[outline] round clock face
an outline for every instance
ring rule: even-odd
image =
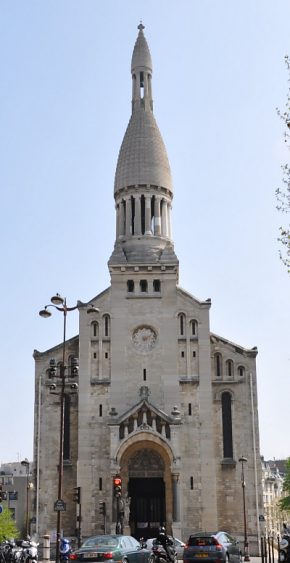
[[[151,350],[155,345],[157,337],[155,331],[151,327],[145,326],[141,326],[136,329],[133,333],[132,340],[135,347],[138,351],[143,352],[147,352]]]

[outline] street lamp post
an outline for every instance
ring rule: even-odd
[[[30,464],[27,458],[23,459],[20,464],[26,467],[26,523],[25,527],[26,531],[26,537],[28,537],[29,533],[29,489],[30,487],[29,482]],[[9,492],[8,495],[9,497]]]
[[[45,306],[39,313],[41,317],[46,318],[50,317],[51,313],[47,308],[52,307],[63,314],[63,335],[62,358],[62,362],[60,366],[60,380],[61,384],[60,389],[60,424],[59,447],[58,483],[58,499],[57,522],[56,545],[56,563],[59,563],[60,559],[60,554],[61,524],[61,505],[63,505],[63,468],[64,446],[64,422],[65,400],[65,391],[66,381],[65,372],[66,368],[65,364],[66,346],[66,321],[67,313],[77,309],[78,305],[71,307],[67,306],[66,298],[64,298],[58,293],[51,298],[51,304]],[[93,306],[89,306],[87,313],[99,312],[99,310]],[[79,386],[75,383],[71,384],[71,388],[76,391]],[[53,384],[51,387],[52,392],[54,392],[55,387]]]
[[[241,477],[242,483],[243,506],[244,531],[244,561],[250,561],[249,552],[248,538],[247,531],[247,520],[246,513],[245,492],[245,485],[246,487],[245,481],[244,468],[244,464],[248,461],[246,457],[242,456],[243,457],[239,458],[239,462],[241,463],[242,469]]]

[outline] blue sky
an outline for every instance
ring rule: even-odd
[[[33,349],[46,350],[62,339],[62,319],[59,314],[45,321],[37,313],[56,291],[66,296],[69,304],[89,300],[109,285],[107,262],[114,244],[115,220],[113,193],[114,173],[119,149],[130,115],[131,93],[130,61],[139,23],[142,18],[153,61],[154,112],[167,148],[174,183],[173,230],[175,249],[180,261],[180,285],[199,299],[212,298],[211,331],[246,347],[258,346],[259,354],[257,358],[261,452],[267,458],[289,456],[288,429],[290,425],[289,277],[278,256],[278,228],[284,219],[276,210],[275,189],[281,185],[281,165],[290,158],[283,141],[283,126],[276,114],[276,107],[284,108],[288,86],[284,55],[290,52],[290,5],[288,0],[146,0],[42,0],[15,0],[0,3],[0,49],[1,71],[0,95],[1,281],[1,461],[6,462],[32,456],[33,432],[34,377]],[[70,313],[68,320],[68,337],[78,333],[78,314]]]

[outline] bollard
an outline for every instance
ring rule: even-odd
[[[265,560],[264,555],[264,537],[261,537],[261,555],[262,563],[264,563]]]
[[[47,534],[43,536],[43,561],[45,562],[50,561],[50,536]]]

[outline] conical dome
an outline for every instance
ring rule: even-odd
[[[132,56],[131,66],[131,70],[132,74],[137,68],[144,67],[152,71],[152,63],[150,51],[145,37],[143,31],[144,27],[141,23],[138,27],[139,33],[137,38],[135,44]]]
[[[115,192],[120,189],[125,187],[137,185],[148,185],[164,187],[172,192],[172,182],[170,168],[165,146],[155,119],[151,110],[146,111],[141,107],[133,112],[126,131],[120,150],[115,177]]]
[[[170,168],[165,146],[155,119],[153,113],[152,88],[152,63],[149,48],[143,32],[144,27],[141,23],[138,27],[139,33],[133,51],[131,67],[133,87],[132,114],[120,149],[115,176],[115,193],[120,189],[131,186],[148,185],[165,188],[172,193],[172,182]]]

